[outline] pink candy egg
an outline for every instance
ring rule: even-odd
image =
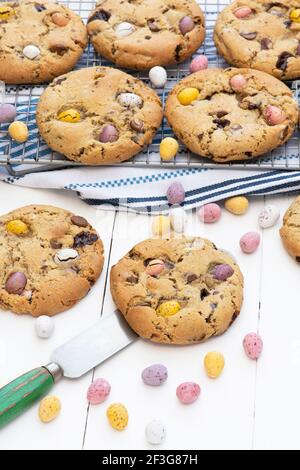
[[[153,276],[157,276],[165,269],[165,265],[164,261],[157,259],[152,259],[148,264],[145,270],[148,275]]]
[[[243,252],[249,254],[254,252],[258,247],[260,243],[260,234],[256,232],[247,232],[241,237],[240,242],[240,246]]]
[[[221,215],[221,209],[219,205],[215,203],[208,203],[200,208],[198,212],[198,216],[201,222],[206,223],[212,223],[216,222],[220,219]]]
[[[204,55],[199,55],[193,59],[190,65],[189,69],[191,73],[194,73],[208,68],[208,60],[206,56]]]
[[[261,338],[258,334],[254,333],[250,333],[245,336],[245,337],[243,341],[243,345],[246,355],[251,359],[255,360],[259,358],[262,352],[263,348],[263,342]]]
[[[87,393],[87,399],[90,404],[95,405],[102,403],[107,398],[110,393],[111,387],[109,383],[109,382],[102,378],[101,378],[94,380],[89,387]]]
[[[246,18],[251,15],[252,11],[250,7],[244,6],[246,7],[240,7],[238,8],[233,12],[236,17],[236,18],[241,19]]]
[[[276,125],[282,123],[285,119],[285,115],[281,109],[275,106],[269,105],[264,108],[263,113],[264,117],[266,121],[269,125]]]
[[[199,396],[201,391],[200,387],[197,383],[191,382],[184,382],[178,386],[176,390],[176,394],[179,400],[184,404],[190,404],[196,401]]]
[[[230,80],[230,84],[232,88],[236,91],[242,91],[245,86],[246,86],[247,82],[246,78],[241,74],[236,74],[238,75],[234,75]]]

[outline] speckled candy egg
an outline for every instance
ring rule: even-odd
[[[194,29],[195,25],[195,24],[193,20],[190,16],[185,16],[180,20],[179,24],[179,28],[182,34],[184,35],[188,33]]]
[[[179,103],[185,106],[189,105],[199,97],[199,93],[200,94],[198,89],[193,87],[187,87],[180,91],[177,96]]]
[[[58,120],[69,123],[76,123],[80,122],[81,118],[81,115],[79,111],[75,109],[71,108],[61,112],[58,116]]]
[[[228,198],[225,202],[225,208],[230,212],[235,215],[242,215],[246,213],[247,211],[249,206],[249,202],[247,198],[243,196],[236,196],[234,197]]]
[[[230,80],[230,84],[233,89],[237,92],[241,92],[247,84],[247,81],[245,77],[241,74],[235,74]]]
[[[149,443],[153,445],[159,445],[163,443],[165,441],[166,437],[166,428],[162,422],[158,420],[154,420],[150,422],[149,422],[147,426],[146,425],[145,433],[148,444]]]
[[[24,47],[23,52],[24,57],[25,57],[28,59],[33,60],[39,56],[40,54],[40,50],[37,46],[33,45],[28,45]]]
[[[204,70],[208,68],[208,60],[206,56],[204,55],[200,55],[196,57],[192,60],[192,61],[189,68],[190,72],[193,73],[197,72],[201,70]]]
[[[58,397],[54,396],[47,396],[43,398],[43,399],[40,403],[39,408],[39,412],[38,412],[40,420],[45,423],[49,422],[55,419],[59,414],[61,410],[61,403]]]
[[[8,129],[8,132],[11,138],[16,141],[20,143],[24,142],[28,139],[29,133],[27,125],[23,122],[19,121],[15,121],[10,124],[10,125]]]
[[[264,229],[267,228],[272,227],[277,221],[279,219],[280,213],[276,206],[272,205],[266,205],[260,212],[258,218],[258,223],[260,227]]]
[[[219,205],[215,203],[210,203],[201,207],[198,212],[198,216],[201,222],[206,223],[212,223],[216,222],[220,219],[221,215],[221,209]]]
[[[191,404],[197,400],[199,396],[201,391],[200,387],[197,383],[191,382],[184,382],[178,386],[176,390],[176,394],[181,403],[186,404]]]
[[[183,233],[185,229],[185,227],[187,223],[187,216],[185,210],[180,206],[173,206],[170,213],[171,225],[171,226],[175,232],[179,233]]]
[[[179,146],[178,142],[174,138],[170,137],[167,137],[163,139],[162,140],[159,148],[161,159],[165,161],[168,161],[174,158],[178,152]]]
[[[108,396],[109,396],[111,389],[111,387],[108,381],[102,378],[98,378],[100,379],[95,379],[90,385],[87,392],[87,399],[89,403],[93,405],[97,405],[105,401]]]
[[[163,88],[165,85],[167,81],[167,73],[165,69],[163,67],[159,66],[155,66],[150,69],[149,74],[149,78],[153,87],[158,88]]]
[[[145,269],[145,272],[150,276],[158,276],[165,268],[165,264],[163,260],[157,259],[152,259],[154,260],[150,260]]]
[[[156,310],[157,315],[165,317],[169,317],[174,315],[178,313],[178,312],[181,308],[180,303],[174,300],[169,300],[171,301],[162,302]]]
[[[6,230],[11,233],[17,235],[24,235],[28,233],[28,227],[22,220],[18,219],[16,219],[9,221],[6,225]]]
[[[123,22],[119,24],[118,24],[115,29],[115,34],[120,38],[125,37],[131,34],[135,31],[135,28],[131,23],[127,22]]]
[[[179,181],[174,181],[169,187],[166,194],[168,201],[168,203],[172,205],[176,204],[180,204],[184,201],[185,195],[185,191],[182,185]]]
[[[233,268],[230,265],[226,264],[218,264],[214,266],[212,270],[212,274],[213,278],[220,281],[224,281],[228,278],[232,276],[234,272]]]
[[[207,375],[211,378],[216,378],[220,376],[223,370],[225,363],[224,357],[221,353],[214,351],[207,353],[204,359],[204,367]]]
[[[54,328],[54,322],[52,318],[48,316],[44,315],[39,316],[35,321],[35,330],[38,337],[43,338],[48,338],[53,334]]]
[[[141,106],[143,102],[141,98],[141,97],[134,93],[130,93],[124,92],[126,93],[120,93],[118,96],[118,101],[122,106],[130,108],[136,107],[140,107]]]
[[[263,348],[263,343],[262,339],[258,334],[254,333],[250,333],[245,336],[245,337],[243,341],[243,345],[246,355],[251,359],[255,360],[259,358],[262,352]]]
[[[0,124],[14,121],[14,120],[16,116],[16,107],[11,104],[4,104],[0,105]]]
[[[247,232],[241,237],[240,241],[240,245],[241,249],[244,253],[249,254],[253,253],[258,247],[260,243],[260,234],[256,232]]]
[[[276,106],[268,105],[263,110],[263,115],[267,123],[271,126],[277,125],[282,123],[286,118],[286,117],[282,109]]]
[[[124,430],[127,426],[128,422],[128,412],[126,408],[123,404],[119,403],[114,403],[109,406],[106,413],[109,422],[112,427],[117,430],[120,431]]]
[[[5,290],[10,294],[21,295],[23,292],[26,286],[27,282],[27,278],[23,272],[12,272],[7,278],[5,284]]]
[[[79,256],[78,252],[74,249],[70,248],[64,248],[57,252],[54,256],[54,262],[58,265],[67,266],[72,264]]]
[[[246,6],[243,6],[238,8],[233,12],[236,18],[241,19],[249,17],[252,13],[252,11],[250,7]]]
[[[166,367],[164,365],[160,364],[154,364],[142,370],[142,379],[145,384],[152,386],[157,386],[161,385],[167,380],[168,376],[168,371]]]

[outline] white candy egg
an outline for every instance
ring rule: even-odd
[[[186,214],[184,210],[181,206],[173,206],[170,212],[171,225],[174,231],[178,233],[183,233],[184,231],[187,220]]]
[[[268,228],[274,226],[278,219],[279,219],[280,213],[276,206],[272,205],[268,205],[264,207],[259,214],[258,219],[258,223],[261,228]]]
[[[24,47],[23,51],[23,55],[27,58],[31,60],[32,60],[39,56],[40,54],[40,50],[37,46],[33,45],[28,45]]]
[[[122,22],[116,26],[115,31],[116,35],[120,38],[125,37],[133,33],[135,29],[133,25],[131,23],[127,22]]]
[[[118,100],[121,105],[130,108],[137,107],[141,106],[143,102],[141,98],[141,97],[134,93],[128,93],[124,92],[126,93],[120,93],[118,96]]]
[[[145,431],[147,441],[151,444],[157,445],[161,444],[165,441],[166,437],[166,429],[163,423],[162,423],[158,420],[154,420],[150,422],[147,424]]]
[[[53,334],[54,328],[54,322],[52,318],[48,316],[44,315],[43,315],[39,317],[38,317],[35,322],[35,330],[38,337],[43,338],[48,338]]]
[[[156,67],[151,68],[149,72],[149,78],[152,84],[155,88],[163,88],[165,85],[167,81],[167,73],[165,69],[163,67],[159,66],[154,66]]]
[[[66,266],[72,264],[72,262],[78,258],[79,256],[78,252],[76,250],[69,248],[64,248],[57,252],[54,257],[54,262],[58,265],[62,265]]]

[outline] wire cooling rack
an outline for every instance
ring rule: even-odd
[[[6,86],[5,102],[14,104],[17,109],[17,119],[25,122],[29,129],[30,136],[27,142],[20,144],[11,140],[8,134],[8,125],[0,125],[0,166],[6,166],[9,172],[14,175],[22,175],[33,172],[54,170],[59,168],[79,166],[83,164],[68,160],[63,156],[50,150],[39,134],[35,120],[36,105],[41,94],[47,85],[38,86],[20,85],[16,86]],[[219,164],[193,154],[182,144],[174,160],[167,162],[160,161],[159,150],[159,144],[162,138],[174,135],[165,118],[152,143],[140,153],[127,162],[117,164],[117,166],[127,166],[154,168],[200,168],[258,169],[300,170],[300,136],[299,129],[295,130],[294,134],[286,144],[280,147],[258,159],[239,163]],[[217,54],[213,40],[213,29],[218,14],[231,0],[197,0],[205,14],[206,20],[206,39],[196,54],[205,54],[208,58],[210,67],[225,67],[229,65]],[[164,105],[168,93],[177,82],[189,74],[189,67],[190,59],[184,63],[167,68],[168,80],[164,89],[156,90]],[[96,1],[92,0],[60,0],[60,3],[68,6],[86,21],[90,11],[94,8]],[[96,54],[91,44],[89,44],[76,68],[104,65],[109,66],[115,66]],[[300,99],[300,80],[288,83],[293,91],[298,104]],[[136,72],[124,70],[144,81],[150,85],[147,72]]]

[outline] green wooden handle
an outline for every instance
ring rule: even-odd
[[[50,390],[54,383],[54,379],[47,369],[43,367],[39,367],[28,372],[19,377],[0,389],[0,428],[4,426],[14,419],[26,410]]]

